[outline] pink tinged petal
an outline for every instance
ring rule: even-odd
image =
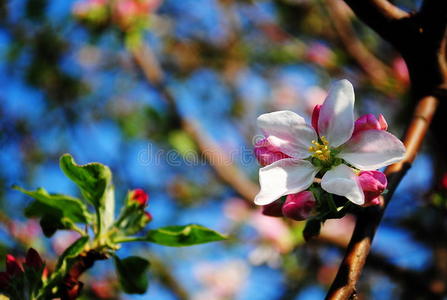
[[[286,200],[282,208],[283,215],[294,220],[301,221],[307,219],[316,205],[316,200],[312,192],[308,191],[303,191],[296,194],[292,194],[287,196]]]
[[[310,162],[303,160],[298,160],[290,158],[286,158],[275,162],[268,166],[264,167],[259,170],[259,177],[261,190],[255,198],[255,204],[260,205],[266,205],[271,203],[285,195],[297,193],[308,188],[312,183],[318,170]]]
[[[361,131],[373,129],[380,130],[387,130],[388,126],[383,115],[380,114],[378,119],[372,114],[365,114],[356,120],[355,122],[353,135]]]
[[[347,80],[340,80],[333,84],[330,89],[327,97],[321,108],[319,115],[318,126],[319,135],[327,138],[332,147],[337,147],[347,142],[352,135],[354,127],[354,92],[352,84]]]
[[[309,150],[308,150],[311,145],[311,141],[317,139],[317,135],[314,129],[305,122],[304,118],[293,112],[289,111],[278,111],[261,115],[257,120],[259,128],[261,129],[271,145],[275,147],[281,152],[293,158],[301,159],[310,156]]]
[[[380,130],[385,130],[385,132],[388,128],[388,125],[383,115],[381,114],[379,114],[379,118],[378,119],[380,126]]]
[[[387,179],[384,173],[377,171],[363,171],[359,173],[359,181],[364,193],[365,197],[365,205],[369,206],[372,205],[376,205],[380,204],[380,196],[385,190],[387,186]]]
[[[366,130],[358,133],[351,138],[347,143],[342,146],[341,152],[337,155],[360,170],[375,170],[400,161],[404,158],[405,152],[405,147],[402,142],[393,135],[383,130]]]
[[[322,179],[321,183],[321,187],[326,191],[333,194],[346,197],[347,199],[356,204],[360,205],[364,204],[365,200],[363,191],[357,176],[351,168],[346,165],[342,164],[326,172]]]
[[[267,216],[278,217],[282,217],[283,215],[282,211],[283,201],[280,199],[269,204],[262,206],[262,214]]]
[[[265,166],[270,164],[278,160],[286,158],[290,158],[291,157],[283,153],[276,147],[270,143],[268,139],[265,138],[255,143],[254,152],[257,159],[260,165]]]
[[[318,127],[318,123],[321,107],[323,105],[316,105],[313,110],[312,114],[312,118],[311,120],[312,126],[318,134],[319,132]]]

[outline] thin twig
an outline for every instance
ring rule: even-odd
[[[232,162],[230,158],[200,127],[197,123],[182,116],[178,110],[176,100],[166,85],[163,79],[164,75],[155,56],[149,47],[144,44],[140,44],[137,48],[131,49],[135,61],[142,70],[149,83],[157,88],[167,100],[172,112],[179,121],[181,127],[192,139],[196,144],[202,155],[206,158],[210,165],[221,179],[230,186],[250,204],[260,188],[254,183]]]
[[[384,86],[387,80],[387,73],[389,73],[389,68],[386,66],[376,57],[369,51],[356,35],[352,27],[348,16],[343,6],[347,6],[342,1],[341,3],[337,0],[327,0],[327,8],[336,32],[349,55],[354,59],[363,71],[371,80],[374,85],[379,86]]]

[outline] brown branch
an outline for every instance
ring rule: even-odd
[[[384,207],[369,207],[359,213],[355,229],[344,258],[333,283],[327,295],[327,299],[350,299],[356,294],[356,284],[360,276],[371,246],[372,240],[386,208],[399,183],[410,167],[417,154],[438,107],[439,103],[445,112],[447,77],[447,70],[445,61],[445,34],[447,22],[447,5],[445,1],[432,1],[426,0],[420,12],[411,16],[401,11],[390,3],[386,1],[371,0],[367,1],[345,0],[362,20],[400,51],[406,62],[410,71],[414,100],[417,104],[412,120],[408,127],[404,140],[407,150],[406,158],[400,163],[390,166],[386,171],[389,183],[388,187],[389,191],[384,198]],[[434,19],[429,18],[432,13],[436,15]]]
[[[175,98],[169,90],[163,80],[164,76],[159,64],[151,50],[147,45],[141,44],[138,48],[130,49],[135,61],[142,70],[148,82],[157,88],[166,99],[175,118],[178,122],[180,127],[188,134],[196,144],[201,153],[207,160],[218,176],[248,202],[251,203],[260,188],[254,183],[241,171],[237,167],[231,160],[229,156],[202,130],[197,123],[188,119],[183,117],[178,110]]]
[[[369,51],[356,35],[352,27],[348,16],[343,6],[347,6],[342,1],[341,3],[337,0],[327,0],[327,8],[336,32],[349,55],[354,59],[363,71],[371,80],[374,85],[382,87],[386,84],[387,78],[387,74],[390,69],[386,66],[376,57]]]
[[[419,272],[397,266],[389,262],[388,258],[378,253],[371,253],[368,257],[367,266],[374,270],[382,273],[394,280],[401,283],[406,287],[411,288],[413,295],[430,297],[430,299],[437,299],[441,296],[440,292],[434,288],[436,281],[432,276],[427,276],[427,272]],[[343,237],[339,237],[327,234],[323,234],[313,241],[313,243],[326,243],[335,246],[341,250],[345,250],[348,244],[349,240],[348,241]]]
[[[396,25],[395,27],[396,20],[409,17],[409,14],[392,4],[387,0],[345,0],[345,1],[355,13],[357,17],[363,21],[370,27],[382,36],[392,37],[395,32]]]
[[[60,294],[61,300],[72,300],[77,299],[81,292],[83,287],[83,283],[79,279],[82,274],[92,267],[97,260],[102,260],[107,259],[106,255],[101,253],[94,250],[91,250],[78,256],[65,277],[63,279],[60,285]]]
[[[326,299],[351,299],[356,293],[356,284],[359,279],[369,253],[374,236],[382,218],[386,207],[389,203],[393,194],[399,183],[410,167],[420,147],[434,115],[438,104],[438,98],[431,96],[427,96],[420,101],[416,109],[405,138],[404,143],[407,148],[407,153],[405,158],[401,163],[395,164],[387,168],[386,172],[389,182],[388,187],[389,191],[384,198],[384,207],[368,207],[358,214],[355,229],[336,277],[328,292]]]

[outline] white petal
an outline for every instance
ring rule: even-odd
[[[317,139],[317,135],[314,129],[305,122],[304,118],[293,112],[289,111],[278,111],[275,112],[264,114],[258,117],[257,121],[260,128],[271,144],[280,148],[281,152],[298,159],[305,158],[311,155],[307,149],[312,146],[311,141]]]
[[[405,154],[405,147],[402,142],[393,135],[383,130],[366,130],[356,134],[345,144],[341,147],[341,151],[337,156],[344,159],[349,163],[362,170],[375,170],[402,160]]]
[[[354,127],[354,92],[352,84],[347,80],[341,80],[332,84],[327,97],[320,110],[318,125],[319,134],[326,137],[332,147],[337,147],[348,141],[352,134]]]
[[[255,204],[260,205],[265,205],[273,202],[282,196],[299,192],[308,188],[312,183],[318,170],[310,162],[303,160],[298,160],[290,158],[286,158],[275,162],[259,170],[259,177],[261,188],[261,190],[255,199]]]
[[[342,164],[326,172],[321,181],[321,187],[326,191],[330,193],[345,197],[352,202],[356,204],[361,205],[365,202],[364,198],[364,194],[359,182],[358,177],[351,168],[343,164]]]

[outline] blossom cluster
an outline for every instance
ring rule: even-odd
[[[405,148],[401,141],[387,131],[388,126],[383,115],[375,116],[367,113],[354,121],[354,91],[350,81],[342,80],[333,84],[324,103],[314,107],[311,124],[307,124],[304,118],[291,111],[279,111],[261,115],[258,119],[258,124],[265,137],[255,144],[255,154],[262,167],[259,172],[261,189],[254,202],[263,206],[264,214],[272,216],[284,216],[297,220],[307,219],[319,207],[331,207],[324,204],[322,194],[343,196],[354,204],[365,206],[380,204],[380,195],[385,191],[387,184],[386,176],[378,169],[402,160],[405,154]],[[315,181],[319,181],[319,185],[315,188]]]
[[[46,273],[45,264],[36,249],[30,248],[27,253],[24,261],[17,258],[10,254],[6,255],[6,269],[4,272],[0,272],[0,293],[7,295],[14,299],[28,299],[24,296],[36,294],[42,282],[43,277],[46,277]]]
[[[119,218],[116,223],[118,228],[124,233],[128,234],[134,234],[144,228],[152,219],[152,215],[144,209],[148,206],[149,196],[144,190],[140,189],[136,189],[128,192],[126,204],[123,208]]]

